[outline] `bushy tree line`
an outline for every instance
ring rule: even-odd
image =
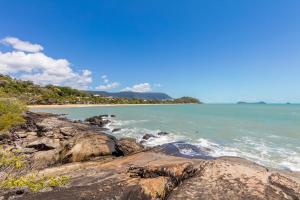
[[[40,105],[57,104],[159,104],[182,103],[200,103],[198,99],[193,98],[189,97],[185,97],[177,99],[164,101],[156,100],[130,99],[122,98],[110,98],[102,96],[94,96],[93,94],[68,87],[56,86],[51,85],[45,86],[40,86],[33,83],[29,81],[25,81],[17,80],[5,75],[0,75],[0,97],[14,97],[19,99],[29,105],[42,104]]]

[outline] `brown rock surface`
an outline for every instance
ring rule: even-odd
[[[3,139],[2,142],[6,148],[25,153],[32,161],[35,167],[39,169],[64,162],[72,162],[85,161],[105,156],[112,156],[112,157],[130,154],[141,149],[141,145],[136,143],[135,140],[129,139],[120,140],[120,142],[115,138],[102,132],[102,129],[80,122],[75,123],[59,115],[44,113],[39,113],[27,112],[25,118],[27,121],[24,125],[17,127],[11,130],[12,135],[18,136],[14,138]],[[99,116],[91,119],[102,119],[103,116]]]
[[[111,138],[104,134],[90,133],[83,133],[85,134],[80,134],[76,136],[69,142],[73,144],[73,146],[71,147],[67,147],[71,149],[66,151],[65,155],[62,156],[63,161],[68,162],[72,162],[85,161],[90,159],[91,158],[101,156],[106,156],[111,155],[118,154],[115,141]]]
[[[131,138],[122,138],[116,143],[118,143],[118,147],[121,152],[123,152],[123,155],[129,155],[133,153],[138,152],[144,149],[144,148],[141,144],[137,143],[135,139]]]
[[[46,190],[42,192],[34,193],[27,191],[23,194],[8,193],[0,195],[0,199],[22,199],[27,200],[31,199],[44,200],[95,199],[108,200],[112,199],[127,200],[139,199],[143,200],[172,199],[222,199],[227,200],[258,199],[300,199],[300,173],[272,170],[241,158],[229,157],[212,158],[204,154],[197,158],[185,157],[177,157],[181,155],[170,144],[146,150],[132,139],[117,139],[101,132],[101,130],[84,123],[75,123],[54,115],[29,113],[27,117],[28,123],[13,131],[21,133],[22,137],[10,140],[10,143],[6,144],[7,149],[16,150],[20,149],[32,158],[38,169],[43,169],[38,174],[56,176],[65,175],[70,177],[70,181],[65,187]],[[59,164],[63,161],[72,163]]]
[[[37,193],[28,193],[19,198],[26,199],[39,199],[44,200],[53,199],[62,200],[75,198],[79,199],[141,199],[145,200],[149,199],[153,200],[160,199],[300,199],[299,174],[295,173],[288,173],[270,170],[243,159],[226,157],[214,160],[190,159],[171,156],[164,154],[152,151],[142,152],[129,156],[107,161],[97,161],[81,163],[73,163],[53,168],[46,169],[40,172],[46,175],[66,175],[71,177],[71,180],[67,187],[54,189],[52,191]]]

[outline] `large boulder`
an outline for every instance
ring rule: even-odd
[[[86,119],[85,122],[87,122],[92,125],[96,125],[97,126],[102,127],[107,124],[111,122],[107,119],[108,115],[100,115],[98,116],[91,117]]]
[[[138,152],[144,149],[143,145],[140,144],[136,142],[136,140],[132,138],[123,138],[119,140],[117,141],[119,142],[117,142],[119,150],[121,151],[123,155],[130,155],[130,154]]]
[[[89,160],[95,157],[102,156],[114,155],[119,153],[116,148],[116,144],[115,140],[107,135],[103,134],[95,133],[86,133],[84,134],[80,134],[75,136],[66,147],[66,148],[62,156],[62,160],[65,162],[73,162],[84,161]]]
[[[60,162],[59,152],[57,150],[53,149],[54,150],[44,151],[39,151],[33,154],[33,167],[36,169],[42,169],[56,164]]]

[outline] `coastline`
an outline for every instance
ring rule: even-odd
[[[26,125],[12,130],[19,138],[19,140],[8,140],[5,144],[7,149],[13,151],[15,146],[25,155],[29,155],[28,160],[32,165],[34,170],[40,170],[36,176],[67,177],[66,185],[58,187],[50,187],[44,190],[34,192],[20,188],[15,192],[11,190],[0,190],[0,199],[22,199],[26,200],[35,199],[39,200],[52,199],[62,200],[71,199],[76,196],[86,199],[112,199],[118,196],[122,199],[145,199],[149,200],[160,199],[211,199],[217,197],[217,199],[285,199],[300,199],[300,173],[265,167],[240,157],[233,157],[229,156],[215,157],[205,156],[204,150],[200,150],[203,154],[196,157],[186,157],[171,143],[151,148],[145,146],[133,138],[115,138],[111,135],[102,132],[102,128],[109,122],[104,118],[97,116],[91,118],[86,122],[76,122],[47,113],[26,112]]]
[[[64,104],[62,105],[27,105],[28,108],[73,108],[90,107],[113,107],[130,106],[144,106],[161,105],[187,105],[185,104]]]

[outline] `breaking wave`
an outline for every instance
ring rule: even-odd
[[[158,129],[154,130],[136,127],[140,123],[148,122],[145,120],[119,120],[111,117],[111,123],[107,124],[106,127],[108,129],[107,133],[113,135],[118,138],[127,137],[136,138],[138,142],[142,142],[146,146],[152,147],[157,145],[161,145],[169,143],[174,143],[174,144],[181,154],[191,156],[203,156],[203,151],[206,155],[215,157],[226,156],[236,156],[248,159],[262,165],[274,168],[296,171],[300,171],[300,158],[299,153],[289,149],[280,147],[274,144],[252,137],[246,137],[236,138],[231,144],[221,145],[216,142],[206,138],[191,139],[187,136],[174,133],[171,133],[164,135],[157,134],[162,131]],[[148,134],[154,135],[147,140],[143,140],[143,135]],[[269,136],[272,137],[279,137],[277,136]]]

